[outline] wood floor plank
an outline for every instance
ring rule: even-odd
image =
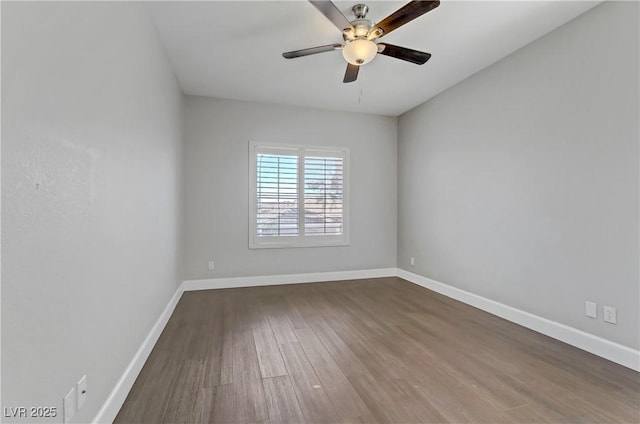
[[[192,423],[212,423],[214,418],[214,412],[216,393],[217,392],[216,388],[201,388],[196,396]]]
[[[184,293],[113,423],[318,423],[479,423],[640,423],[640,373],[623,367],[398,278],[386,278],[297,285],[197,291]]]
[[[245,324],[249,321],[242,319],[244,323],[238,326],[238,331],[234,331],[232,337],[232,367],[233,383],[222,385],[217,388],[216,399],[214,410],[214,422],[226,423],[233,422],[262,422],[268,419],[265,399],[252,329]],[[236,315],[235,323],[242,320]],[[242,310],[240,305],[236,304],[237,309]]]
[[[250,379],[257,380],[262,379],[259,367],[256,349],[252,331],[240,331],[234,332],[233,339],[233,369],[234,381],[238,379],[240,376],[244,376]]]
[[[274,308],[263,308],[267,316],[276,339],[279,344],[296,343],[297,339],[295,336],[295,330],[286,312],[281,310],[277,310]]]
[[[309,328],[309,325],[301,311],[297,306],[300,300],[304,298],[300,293],[292,293],[285,297],[285,301],[286,309],[287,314],[294,330],[303,329]]]
[[[322,317],[311,321],[311,326],[314,332],[332,356],[345,375],[362,374],[367,372],[364,366],[355,354],[344,341],[338,336],[334,330]]]
[[[202,390],[204,382],[204,365],[201,361],[185,360],[180,364],[179,369],[171,388],[171,394],[168,398],[164,416],[162,421],[169,423],[182,423],[186,424],[196,422],[202,419],[203,415],[207,415],[208,410],[215,396],[215,391],[208,393],[213,395],[213,399],[204,399]]]
[[[159,405],[165,405],[167,400],[171,393],[171,388],[179,370],[179,360],[172,356],[170,352],[164,351],[160,349],[154,351],[140,373],[127,398],[129,400],[151,400]]]
[[[297,299],[297,308],[313,330],[339,365],[345,374],[360,374],[366,372],[366,368],[362,364],[346,342],[334,331],[335,325],[329,324],[328,319],[334,321],[343,322],[348,319],[348,314],[343,313],[339,308],[337,308],[324,296],[319,288],[312,291],[310,296],[307,296]]]
[[[268,378],[287,375],[287,373],[278,344],[273,333],[269,319],[266,317],[260,317],[255,322],[253,328],[253,332],[259,365],[262,378]]]
[[[233,346],[233,341],[235,318],[236,310],[235,312],[234,304],[230,301],[226,301],[222,307],[224,309],[223,320],[223,326],[222,345],[220,355],[219,371],[215,369],[211,370],[211,368],[217,366],[214,364],[209,364],[208,368],[208,372],[220,372],[219,383],[220,385],[231,384],[233,381],[233,359],[234,355]],[[226,298],[225,293],[221,293],[222,296]],[[213,379],[207,379],[207,381],[211,381]]]
[[[296,396],[291,382],[288,376],[281,376],[279,377],[267,378],[263,379],[263,385],[270,422],[273,424],[280,423],[298,423],[303,424],[305,420]]]
[[[217,388],[214,411],[214,422],[218,423],[241,422],[261,422],[268,419],[262,381],[258,365],[253,336],[252,332],[244,331],[234,332],[233,339],[233,383],[222,385]]]
[[[524,405],[505,412],[506,415],[511,418],[514,423],[546,424],[559,423],[564,421],[559,417],[553,417],[553,413],[545,409],[542,410],[533,405]]]
[[[390,390],[386,387],[384,381],[380,382],[368,374],[361,374],[359,375],[352,375],[348,377],[350,382],[361,398],[365,403],[373,418],[372,422],[388,424],[399,423],[407,423],[411,422],[411,417],[403,404],[399,402],[394,397]]]
[[[335,412],[322,384],[300,345],[297,341],[292,343],[285,343],[280,346],[287,369],[289,375],[293,384],[295,393],[306,421],[316,423],[334,423],[338,421],[338,417]]]
[[[230,384],[222,385],[217,388],[213,417],[213,423],[246,423],[263,422],[269,419],[262,384],[262,379],[253,379],[243,375]]]
[[[311,329],[300,329],[296,331],[296,335],[299,341],[328,396],[334,408],[336,413],[340,419],[349,419],[355,417],[365,417],[369,419],[373,416],[358,394],[351,385],[345,375],[324,346]]]
[[[403,405],[411,417],[411,422],[428,422],[439,423],[451,421],[442,412],[442,405],[436,408],[437,403],[433,402],[434,398],[432,391],[424,392],[423,386],[404,380],[391,380],[387,382],[389,387],[389,391],[394,394],[394,402]],[[456,420],[460,419],[456,417]]]
[[[166,405],[163,403],[159,403],[150,398],[146,399],[134,400],[127,399],[124,403],[114,421],[114,423],[120,423],[153,424],[162,423]]]

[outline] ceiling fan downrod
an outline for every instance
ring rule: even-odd
[[[367,14],[369,10],[368,6],[364,4],[357,4],[352,7],[352,10],[356,17],[356,19],[365,19]]]

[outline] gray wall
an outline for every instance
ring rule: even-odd
[[[607,2],[461,83],[399,118],[399,267],[631,347],[639,348],[639,231],[638,216],[639,64],[638,3]],[[618,307],[618,325],[605,324],[602,320],[602,304]],[[598,321],[584,317],[584,300],[598,302]],[[409,262],[411,255],[417,259],[414,267]]]
[[[88,375],[88,401],[73,422],[89,422],[95,415],[177,287],[181,181],[182,97],[149,17],[139,3],[48,3],[2,2],[2,406],[54,406],[61,414],[53,421],[62,422],[62,399],[84,373]]]
[[[186,125],[187,137],[185,171],[186,222],[185,279],[264,275],[396,267],[397,160],[397,118],[351,113],[344,113],[197,97],[186,97]],[[351,148],[351,246],[283,249],[248,249],[248,242],[248,149],[249,141],[341,146]],[[209,272],[207,265],[209,260],[215,260],[216,269]]]

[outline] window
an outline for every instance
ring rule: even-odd
[[[298,146],[291,145],[250,143],[250,150],[250,248],[329,246],[344,245],[348,244],[348,150],[343,148]]]

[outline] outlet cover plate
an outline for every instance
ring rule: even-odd
[[[63,404],[63,423],[69,423],[75,414],[77,409],[76,402],[76,389],[72,388],[68,394],[64,397]]]
[[[617,312],[616,308],[609,306],[604,306],[603,308],[604,322],[605,322],[613,324],[617,324]]]
[[[87,378],[85,374],[78,382],[76,386],[77,396],[77,410],[80,410],[86,401],[87,399]]]

